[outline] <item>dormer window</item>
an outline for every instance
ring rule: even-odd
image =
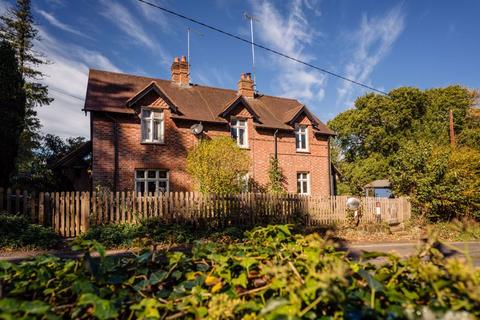
[[[141,113],[141,127],[142,143],[164,143],[164,114],[162,110],[153,110],[145,108],[142,108]]]
[[[238,146],[242,148],[247,148],[248,146],[247,124],[247,121],[244,119],[231,119],[230,123],[231,131],[232,138],[236,141]]]
[[[304,125],[297,125],[295,131],[296,148],[297,152],[308,152],[308,127]]]

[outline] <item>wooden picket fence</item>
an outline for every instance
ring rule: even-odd
[[[30,192],[0,188],[0,211],[12,214],[21,213],[31,216],[32,222],[51,227],[64,237],[74,237],[86,231],[90,225],[127,222],[136,222],[142,219],[155,217],[165,224],[178,223],[214,227],[262,225],[270,223],[303,223],[307,225],[328,224],[345,221],[350,213],[346,206],[347,196],[310,197],[294,194],[276,195],[261,193],[247,193],[232,195],[203,194],[194,192],[176,192],[143,195],[132,192],[91,192]],[[378,220],[378,211],[382,220],[391,223],[400,223],[409,219],[411,210],[409,201],[405,198],[389,199],[385,198],[361,197],[361,223],[370,223]]]

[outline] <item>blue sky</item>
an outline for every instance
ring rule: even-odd
[[[244,37],[249,37],[249,24],[241,17],[244,10],[254,15],[261,21],[255,23],[255,39],[260,43],[332,71],[387,91],[400,86],[411,86],[426,88],[459,84],[473,88],[480,88],[480,43],[478,33],[480,29],[480,1],[472,0],[447,1],[305,0],[231,0],[197,1],[149,0],[161,5]],[[186,28],[191,27],[203,35],[193,34],[191,44],[192,82],[234,89],[241,73],[251,71],[251,49],[249,45],[168,15],[134,0],[33,0],[34,13],[42,39],[35,47],[52,62],[41,69],[48,75],[44,81],[52,88],[51,95],[55,100],[52,104],[39,110],[44,132],[53,133],[63,136],[89,135],[89,123],[82,110],[89,68],[94,68],[164,78],[170,78],[169,67],[174,56],[186,55]],[[351,107],[354,100],[366,90],[285,59],[257,49],[257,89],[263,93],[297,98],[308,106],[324,121]],[[0,13],[4,11],[14,0],[0,0]]]

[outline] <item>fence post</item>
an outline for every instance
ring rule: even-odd
[[[42,225],[45,225],[45,221],[44,204],[44,193],[42,192],[40,192],[38,198],[38,223]],[[33,199],[33,196],[32,197]]]
[[[36,213],[36,192],[34,191],[32,191],[30,199],[30,204],[31,218],[32,222],[36,223],[39,222],[39,218],[37,214]]]

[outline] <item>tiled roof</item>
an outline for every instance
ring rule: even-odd
[[[199,121],[221,122],[226,123],[225,119],[220,116],[230,102],[234,102],[238,91],[192,84],[188,86],[180,86],[168,80],[159,79],[90,69],[85,104],[85,111],[95,111],[129,113],[133,113],[133,109],[126,105],[129,100],[152,83],[156,84],[179,109],[179,114],[174,114],[175,118]],[[292,99],[263,95],[258,95],[254,98],[244,98],[258,117],[260,127],[293,130],[292,126],[288,124],[303,106],[299,101]],[[316,131],[322,134],[335,134],[315,117],[318,121]]]

